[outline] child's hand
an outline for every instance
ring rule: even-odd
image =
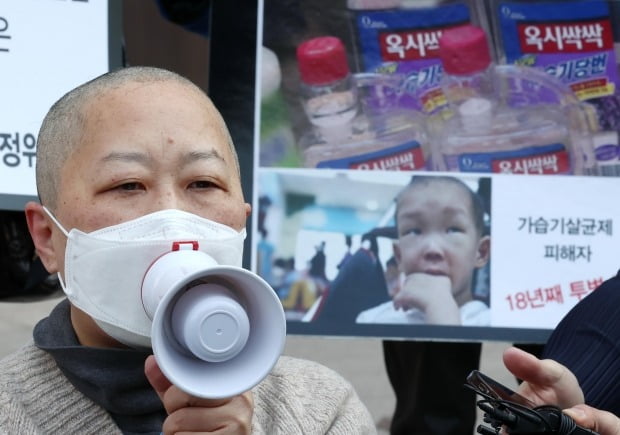
[[[407,276],[401,284],[400,289],[393,298],[394,308],[406,310],[416,308],[424,312],[426,317],[426,322],[430,324],[461,324],[459,308],[452,294],[452,285],[449,277],[441,275],[434,275],[423,273],[414,273]]]
[[[192,432],[209,433],[213,432],[231,434],[250,434],[253,411],[253,401],[251,392],[247,392],[232,398],[224,399],[203,399],[189,395],[170,383],[158,366],[155,358],[151,355],[145,360],[145,374],[160,398],[168,414],[162,429],[163,434],[188,433]]]

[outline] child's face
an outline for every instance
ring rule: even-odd
[[[439,180],[426,184],[414,185],[403,192],[399,198],[397,219],[399,239],[394,246],[395,254],[401,272],[407,275],[418,273],[448,276],[451,282],[453,295],[460,306],[471,297],[472,274],[475,268],[482,267],[488,259],[489,237],[480,237],[475,226],[470,195],[462,186],[446,181]]]

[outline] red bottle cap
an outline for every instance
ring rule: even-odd
[[[339,38],[328,36],[326,37],[320,37],[308,40],[299,45],[297,49],[297,55],[298,65],[302,81],[307,84],[314,85],[324,85],[344,78],[350,73],[344,46]]]
[[[485,70],[491,63],[491,59],[487,37],[483,29],[473,25],[465,25],[444,31],[439,41],[439,53],[442,63],[444,71],[449,74],[456,75],[468,75]]]

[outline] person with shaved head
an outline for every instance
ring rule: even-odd
[[[36,176],[39,201],[26,204],[26,219],[37,253],[48,272],[57,274],[67,297],[34,327],[32,341],[2,361],[0,379],[0,434],[171,434],[175,433],[260,434],[355,434],[376,432],[371,417],[350,384],[330,369],[309,361],[283,357],[258,385],[233,397],[218,400],[195,397],[169,381],[151,354],[150,337],[141,320],[140,287],[145,271],[135,265],[149,260],[153,247],[183,237],[201,241],[200,249],[212,250],[230,263],[240,262],[245,226],[251,208],[242,195],[239,164],[231,138],[218,110],[197,86],[173,72],[151,67],[130,67],[104,74],[68,92],[51,107],[42,124],[38,138]]]

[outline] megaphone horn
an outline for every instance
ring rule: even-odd
[[[178,250],[167,253],[154,262],[145,275],[142,287],[142,297],[145,310],[152,320],[151,337],[153,352],[162,371],[170,382],[189,394],[204,398],[228,398],[248,390],[260,382],[272,369],[283,350],[286,334],[286,322],[281,302],[269,284],[257,275],[240,267],[219,265],[211,256],[199,250]]]

